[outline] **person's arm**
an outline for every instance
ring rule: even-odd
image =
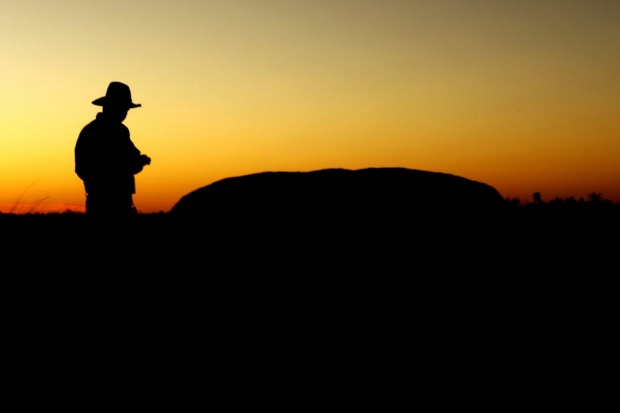
[[[132,161],[130,166],[132,174],[136,174],[142,171],[144,166],[150,165],[151,161],[150,157],[142,153],[132,144],[132,148],[133,156],[131,157]]]

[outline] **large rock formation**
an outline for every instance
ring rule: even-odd
[[[479,218],[493,214],[506,207],[506,201],[498,191],[490,185],[450,174],[402,168],[368,168],[358,170],[336,169],[326,169],[307,172],[265,172],[223,179],[189,193],[180,199],[170,211],[170,215],[181,221],[216,226],[227,225],[268,225],[272,227],[289,228],[301,225],[307,228],[332,227],[342,225],[421,224],[432,222],[455,222],[472,219],[472,214]]]

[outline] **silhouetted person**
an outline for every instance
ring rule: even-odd
[[[133,103],[130,88],[125,84],[118,82],[111,82],[107,89],[106,95],[93,101],[93,105],[102,106],[102,111],[96,114],[96,118],[81,130],[74,149],[75,163],[75,172],[84,183],[86,195],[86,216],[99,222],[124,223],[138,213],[132,200],[135,193],[135,175],[143,170],[144,165],[150,165],[151,159],[139,151],[130,138],[130,131],[123,123],[130,109],[139,107],[142,105]]]

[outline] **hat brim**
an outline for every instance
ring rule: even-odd
[[[101,106],[111,105],[115,105],[116,104],[113,102],[108,102],[106,96],[104,96],[92,101],[93,106],[94,105]],[[131,103],[123,105],[121,105],[118,103],[116,103],[117,106],[124,106],[130,109],[132,108],[136,108],[141,107],[141,104]]]

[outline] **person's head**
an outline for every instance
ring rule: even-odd
[[[103,112],[117,120],[121,122],[126,118],[129,109],[141,107],[141,104],[133,103],[129,86],[121,82],[113,81],[108,86],[105,96],[98,98],[91,103],[98,106],[102,106]]]
[[[129,110],[126,106],[110,104],[103,105],[102,110],[106,117],[106,119],[110,120],[114,122],[123,122],[126,118]]]

